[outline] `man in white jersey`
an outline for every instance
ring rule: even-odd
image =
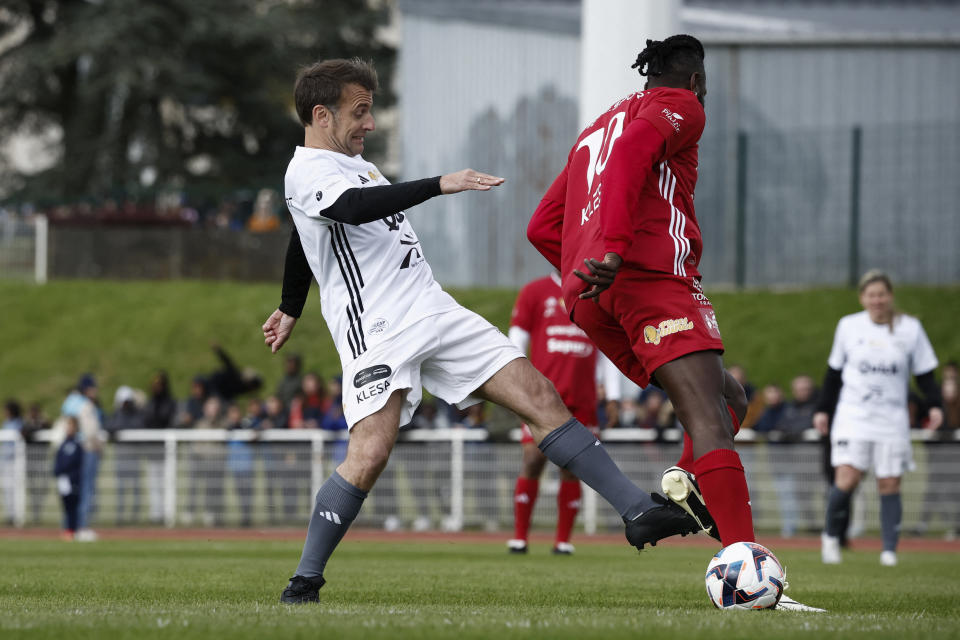
[[[285,198],[295,226],[287,253],[281,306],[263,324],[265,341],[275,353],[289,337],[304,304],[312,275],[320,284],[322,311],[338,349],[344,373],[344,413],[351,432],[346,459],[318,491],[300,563],[280,599],[286,603],[318,602],[325,565],[386,464],[401,425],[409,422],[425,388],[438,397],[462,407],[487,399],[514,411],[527,422],[539,447],[550,460],[579,477],[613,505],[625,520],[628,542],[639,548],[671,535],[697,532],[696,521],[675,504],[639,489],[622,474],[593,435],[569,413],[553,386],[502,333],[481,317],[461,307],[437,285],[405,210],[430,198],[469,190],[488,191],[504,179],[468,169],[444,176],[391,185],[372,164],[362,158],[365,136],[375,128],[371,109],[377,84],[376,72],[368,63],[354,59],[323,61],[301,69],[294,90],[296,109],[305,131],[304,146],[297,148],[285,175]]]
[[[883,538],[882,565],[896,566],[896,550],[902,513],[900,479],[904,472],[914,468],[910,438],[907,399],[910,374],[914,376],[930,407],[928,428],[937,429],[943,421],[939,389],[933,376],[939,362],[921,324],[916,318],[896,312],[893,305],[892,283],[887,275],[877,270],[870,270],[861,279],[859,290],[864,311],[843,317],[838,324],[828,362],[821,401],[813,418],[814,426],[823,434],[831,433],[831,463],[835,470],[835,479],[828,498],[826,524],[822,539],[822,561],[833,565],[841,561],[840,538],[849,520],[850,500],[864,473],[872,467],[876,475],[881,502],[881,521]],[[832,429],[829,414],[833,414]]]

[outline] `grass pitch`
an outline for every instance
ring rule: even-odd
[[[662,546],[639,556],[627,547],[581,543],[574,557],[551,557],[545,544],[532,549],[529,556],[508,556],[501,544],[433,543],[380,543],[346,540],[332,559],[319,605],[291,607],[278,604],[279,593],[297,562],[300,544],[284,542],[228,542],[106,541],[85,545],[53,541],[3,540],[0,545],[0,638],[221,638],[393,638],[605,638],[681,639],[838,637],[849,638],[960,638],[958,556],[929,553],[903,553],[897,569],[880,568],[875,552],[849,552],[839,567],[822,566],[816,552],[785,550],[777,555],[787,565],[794,598],[830,609],[826,615],[779,612],[722,612],[714,609],[705,595],[702,577],[711,552],[701,548]]]

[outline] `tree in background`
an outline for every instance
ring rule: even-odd
[[[386,1],[329,0],[7,0],[0,8],[0,141],[24,135],[46,143],[52,163],[33,174],[0,165],[0,191],[10,199],[52,202],[121,196],[144,197],[162,190],[184,192],[195,197],[215,197],[238,188],[279,187],[293,146],[302,143],[302,128],[295,120],[291,91],[298,66],[323,58],[357,56],[372,60],[381,73],[380,105],[391,102],[389,91],[394,51],[377,38],[377,30],[389,20]]]

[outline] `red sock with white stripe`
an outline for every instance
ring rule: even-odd
[[[704,499],[705,504],[717,525],[721,538],[721,543],[725,546],[741,541],[755,541],[749,493],[741,460],[736,451],[729,449],[716,449],[705,454],[694,461],[693,470]]]
[[[558,516],[555,543],[569,543],[574,522],[580,508],[581,490],[580,480],[561,481],[557,496],[557,504]]]
[[[539,486],[539,479],[520,476],[516,482],[514,494],[514,510],[515,522],[514,539],[527,541],[528,533],[533,509],[537,498]]]
[[[681,457],[675,465],[687,471],[693,472],[694,459],[693,458],[693,448],[692,441],[687,433],[684,430],[683,437],[683,447]],[[733,409],[728,405],[728,409],[734,428],[734,434],[738,433],[740,429],[740,423]]]

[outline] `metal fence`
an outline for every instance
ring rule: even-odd
[[[93,526],[303,526],[309,518],[315,492],[345,454],[346,442],[329,431],[290,431],[259,434],[248,431],[167,430],[118,432],[118,441],[109,445],[101,464]],[[512,525],[512,494],[521,459],[517,444],[489,442],[485,431],[454,428],[404,432],[388,465],[356,521],[360,527],[509,531]],[[751,490],[756,528],[761,531],[789,535],[820,531],[827,485],[824,473],[823,449],[813,432],[808,443],[780,444],[755,440],[751,431],[741,433],[739,448]],[[14,432],[0,432],[0,499],[9,524],[56,526],[60,521],[60,508],[52,475],[52,448],[47,442],[24,444]],[[914,454],[919,468],[903,480],[904,530],[919,528],[936,532],[957,532],[960,521],[960,440],[948,442],[916,442]],[[613,459],[633,481],[648,490],[658,490],[661,472],[680,456],[679,430],[666,433],[667,442],[657,441],[649,430],[620,429],[607,431],[602,436]],[[585,490],[580,522],[587,533],[617,531],[622,527],[618,514],[590,490]],[[532,526],[549,530],[555,522],[558,479],[552,466],[544,476]],[[854,529],[877,531],[879,502],[874,482],[865,481],[859,490]]]

